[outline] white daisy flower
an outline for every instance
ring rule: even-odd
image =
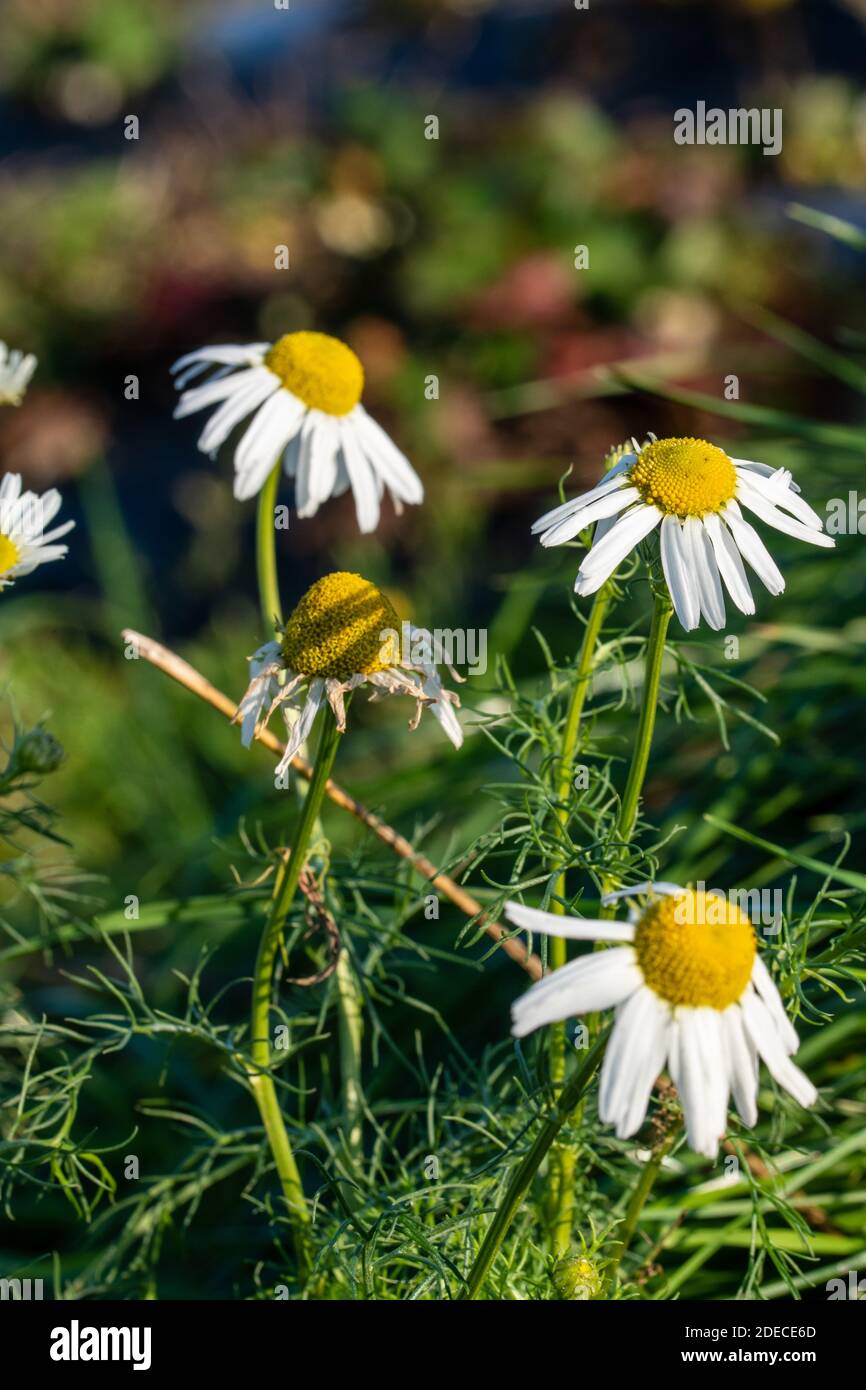
[[[723,583],[736,606],[747,615],[756,611],[743,563],[744,558],[773,595],[783,592],[785,580],[761,538],[743,514],[744,507],[773,528],[817,546],[833,547],[836,542],[822,531],[822,520],[801,496],[788,470],[730,457],[712,443],[692,438],[668,438],[649,442],[622,456],[596,487],[545,514],[532,527],[546,547],[572,541],[586,526],[597,522],[593,542],[578,571],[574,589],[581,596],[596,592],[637,544],[659,526],[662,566],[676,613],[685,630],[697,628],[702,615],[714,630],[722,629],[726,620]]]
[[[4,342],[0,341],[0,405],[8,404],[15,405],[20,404],[37,364],[37,358],[32,354],[24,355],[20,350],[10,350]]]
[[[282,631],[280,640],[263,645],[250,660],[251,679],[234,719],[241,724],[242,742],[247,747],[277,709],[282,708],[287,730],[287,744],[276,773],[284,772],[308,737],[317,714],[326,699],[332,710],[341,733],[345,731],[345,695],[364,685],[372,687],[371,700],[404,693],[416,701],[416,711],[409,728],[416,728],[423,709],[428,707],[456,748],[461,746],[464,737],[454,707],[460,705],[457,695],[443,687],[436,665],[429,658],[433,640],[426,630],[410,627],[410,655],[400,654],[400,621],[390,601],[373,584],[354,573],[335,572],[317,581],[298,603]]]
[[[16,579],[29,574],[41,564],[66,557],[68,546],[54,543],[75,525],[74,521],[69,521],[49,531],[45,529],[54,518],[61,507],[61,494],[54,488],[40,496],[32,491],[21,492],[21,478],[19,474],[7,473],[0,483],[0,588],[6,587]]]
[[[520,928],[575,940],[616,942],[615,948],[581,956],[538,982],[512,1007],[513,1034],[520,1038],[540,1027],[575,1015],[615,1008],[615,1023],[602,1066],[598,1114],[622,1139],[634,1135],[643,1123],[654,1083],[665,1066],[679,1092],[690,1148],[712,1159],[726,1130],[729,1093],[745,1125],[756,1124],[759,1057],[775,1080],[805,1107],[817,1100],[815,1087],[790,1059],[800,1044],[776,987],[756,948],[755,932],[748,916],[721,894],[694,891],[665,883],[646,884],[608,895],[603,901],[648,894],[642,910],[633,907],[629,923],[569,918],[508,902],[506,916]]]
[[[423,500],[423,486],[408,460],[360,404],[365,374],[356,353],[339,340],[319,332],[295,332],[283,336],[274,344],[260,343],[204,348],[180,358],[172,368],[182,395],[174,413],[176,419],[211,406],[216,407],[198,441],[199,448],[213,457],[235,426],[247,421],[234,453],[234,497],[244,501],[259,492],[281,455],[286,474],[295,479],[295,505],[300,518],[312,517],[323,502],[352,488],[360,531],[372,532],[378,524],[381,498],[387,488],[399,514],[403,503],[418,504]],[[203,384],[200,379],[204,371],[212,373]],[[197,385],[183,389],[196,378]]]

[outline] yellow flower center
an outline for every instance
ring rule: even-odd
[[[722,1010],[740,998],[749,982],[756,954],[755,933],[749,918],[734,904],[719,895],[687,890],[681,896],[661,898],[646,909],[636,926],[635,947],[639,964],[647,985],[660,997],[673,1005],[706,1006]]]
[[[650,443],[641,452],[629,472],[629,479],[639,490],[644,501],[654,505],[664,512],[680,517],[701,516],[717,511],[736,494],[736,473],[730,458],[719,448],[703,440],[691,438],[669,438]]]
[[[20,551],[18,547],[11,539],[4,535],[0,535],[0,576],[8,573],[18,562],[20,558]]]
[[[284,335],[266,352],[264,363],[281,381],[287,389],[309,407],[334,416],[345,416],[360,402],[364,383],[364,370],[356,354],[340,340],[318,332],[301,331]]]
[[[302,598],[288,620],[282,637],[282,652],[291,670],[309,675],[346,680],[354,674],[368,674],[385,669],[397,660],[397,636],[400,631],[400,621],[392,604],[376,586],[354,572],[335,572],[317,581]],[[386,640],[384,633],[393,632],[395,637]]]

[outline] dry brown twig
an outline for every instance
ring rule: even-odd
[[[543,971],[539,957],[529,952],[519,939],[508,935],[500,923],[485,918],[483,906],[449,876],[438,870],[432,862],[414,849],[405,838],[331,779],[326,783],[326,793],[330,800],[357,819],[399,856],[411,864],[415,870],[470,918],[478,917],[480,927],[518,964],[535,980],[540,979]],[[230,720],[234,718],[238,705],[215,687],[192,666],[162,644],[131,629],[123,629],[122,637],[146,660]],[[280,757],[284,751],[284,744],[272,733],[264,728],[256,740]],[[304,759],[297,755],[292,761],[292,768],[307,781],[312,777],[312,766]]]

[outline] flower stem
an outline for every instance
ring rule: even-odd
[[[269,912],[259,945],[254,972],[251,1017],[251,1051],[248,1073],[274,1159],[294,1233],[300,1276],[305,1276],[309,1268],[309,1249],[308,1232],[310,1217],[299,1172],[283,1119],[271,1070],[270,1015],[273,969],[288,910],[294,897],[339,741],[340,735],[330,709],[325,707],[317,759],[309,789],[301,807],[299,820],[288,862],[282,862],[278,870]]]
[[[607,583],[595,594],[585,629],[578,658],[575,683],[571,693],[560,755],[556,767],[556,817],[563,839],[569,818],[574,762],[583,710],[588,691],[598,639],[611,598],[611,587]],[[551,1247],[555,1254],[561,1254],[569,1247],[573,1223],[575,1151],[571,1145],[556,1146],[551,1158],[551,1187],[548,1203]],[[567,1023],[552,1024],[550,1034],[550,1075],[555,1095],[565,1081],[567,1052]],[[558,916],[565,913],[564,899],[566,894],[566,854],[564,849],[554,858],[553,869],[559,869],[552,909]],[[556,970],[567,963],[567,944],[564,938],[552,937],[550,943],[550,967]]]
[[[282,611],[277,571],[274,512],[281,472],[281,465],[279,459],[268,477],[258,496],[256,530],[256,549],[258,586],[263,619],[268,636],[272,636],[275,628],[282,623]]]
[[[667,630],[673,610],[667,594],[656,592],[651,628],[647,645],[644,688],[638,728],[625,790],[622,798],[617,827],[620,838],[626,844],[631,838],[637,817],[638,805],[646,774],[656,717],[659,689]]]
[[[363,1034],[363,1013],[360,992],[348,952],[342,946],[335,971],[338,1001],[344,1140],[346,1155],[355,1177],[360,1177],[363,1161],[363,1096],[361,1070],[361,1049]]]
[[[625,1215],[607,1272],[613,1289],[617,1283],[619,1267],[635,1233],[640,1215],[647,1199],[651,1192],[664,1160],[676,1141],[680,1125],[676,1124],[661,1140],[656,1146],[640,1172],[627,1206]]]
[[[607,1041],[607,1033],[603,1033],[591,1048],[583,1062],[564,1085],[538,1135],[511,1178],[501,1202],[491,1222],[460,1297],[465,1300],[476,1299],[511,1224],[544,1158],[588,1086],[602,1058]]]

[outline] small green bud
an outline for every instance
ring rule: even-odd
[[[570,1254],[560,1259],[555,1266],[552,1273],[553,1284],[559,1297],[567,1301],[589,1301],[602,1297],[604,1289],[604,1280],[600,1267],[594,1260],[585,1254]]]
[[[56,770],[62,763],[64,756],[64,748],[56,738],[40,725],[16,737],[6,775],[36,774],[45,775]]]

